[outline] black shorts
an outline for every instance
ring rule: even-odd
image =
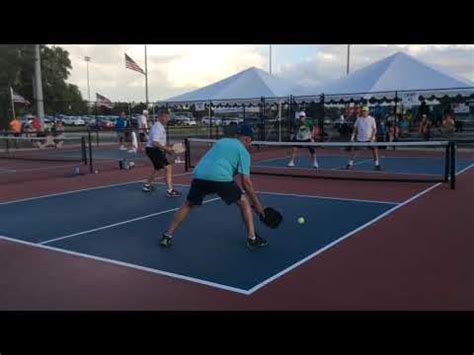
[[[139,141],[141,142],[145,142],[147,141],[146,134],[145,132],[139,132]]]
[[[230,182],[221,182],[197,179],[193,179],[190,190],[187,197],[187,201],[192,205],[201,205],[205,196],[211,194],[217,194],[225,203],[229,205],[237,202],[241,199],[242,191],[238,185],[234,181]]]
[[[293,142],[304,143],[312,143],[311,139],[305,140],[300,140],[302,141],[294,139],[293,138]],[[314,155],[315,151],[314,147],[307,147],[307,148],[312,155],[313,153]],[[296,148],[304,148],[306,147],[298,146],[293,146]]]
[[[351,147],[348,149],[355,150],[360,150],[367,149],[374,150],[378,147]],[[370,139],[369,141],[356,141],[356,143],[371,143]]]
[[[155,170],[159,170],[170,164],[167,159],[166,157],[166,153],[158,148],[154,148],[146,147],[146,154],[148,157],[152,162]]]

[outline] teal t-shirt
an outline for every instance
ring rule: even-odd
[[[251,156],[245,147],[238,139],[230,138],[224,138],[217,141],[213,146],[202,158],[194,170],[192,178],[212,181],[225,182],[233,181],[236,174],[249,175],[250,173]]]

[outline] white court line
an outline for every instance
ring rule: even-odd
[[[52,239],[40,242],[39,245],[44,245],[61,240],[67,239],[78,236],[94,232],[111,228],[125,224],[145,219],[153,217],[178,210],[181,206],[175,208],[163,211],[158,212],[151,214],[135,218],[112,224],[97,228],[68,235],[59,237]],[[221,199],[219,198],[213,198],[215,199],[210,199],[203,202],[203,204]]]
[[[2,170],[9,170],[6,172],[16,172],[20,173],[25,172],[45,170],[49,170],[67,167],[80,166],[82,166],[82,162],[78,163],[80,164],[76,164],[72,163],[67,165],[63,165],[48,167],[35,168],[25,169],[0,169],[0,172],[2,172]]]
[[[365,224],[357,228],[336,240],[303,259],[294,264],[275,275],[267,279],[259,284],[248,290],[248,295],[250,295],[266,285],[287,273],[320,254],[353,235],[354,234],[362,230],[388,215],[418,198],[432,190],[443,184],[440,182],[424,190],[405,201],[388,210]],[[473,167],[474,167],[474,163],[455,174],[459,175]]]
[[[248,290],[249,294],[251,294],[273,281],[287,273],[306,262],[337,244],[348,238],[354,234],[360,231],[373,224],[384,217],[409,203],[428,192],[437,187],[441,185],[441,182],[426,189],[407,200],[399,204],[378,216],[370,221],[348,233],[310,255],[278,273],[255,286]]]
[[[349,198],[327,197],[329,196],[313,195],[298,194],[288,193],[280,193],[268,191],[258,191],[254,191],[258,194],[276,195],[296,197],[305,198],[314,198],[319,199],[338,200],[345,201],[362,202],[388,204],[395,205],[401,203],[399,202],[383,201],[377,200],[355,199]],[[172,184],[175,186],[186,187],[190,187],[190,185],[182,184]]]
[[[395,205],[399,204],[399,202],[395,202],[383,201],[375,200],[357,199],[347,198],[329,197],[317,195],[308,195],[300,194],[282,193],[270,192],[262,191],[256,191],[256,193],[261,194],[277,195],[284,196],[298,197],[305,198],[314,198],[318,199],[337,200],[343,201],[362,202],[371,203],[386,204]]]
[[[441,185],[441,182],[426,189],[402,203],[387,211],[371,221],[340,238],[329,245],[300,261],[294,264],[288,268],[248,290],[244,290],[216,283],[205,281],[198,279],[181,275],[149,268],[105,258],[93,256],[44,245],[37,244],[3,236],[0,235],[0,239],[27,245],[38,248],[46,249],[66,254],[78,256],[89,259],[101,261],[130,268],[170,277],[184,280],[217,288],[245,295],[250,295],[269,283],[319,254],[321,253],[357,232],[389,214],[399,208],[405,205],[433,189]],[[456,174],[456,176],[471,168],[474,166],[474,163]],[[189,185],[180,185],[184,187]]]
[[[3,202],[0,202],[0,206],[2,205],[6,205],[14,203],[23,202],[33,200],[53,197],[71,194],[87,191],[89,191],[108,188],[112,187],[121,186],[138,183],[138,182],[142,182],[146,179],[142,177],[142,179],[121,183],[107,185],[103,185],[95,187],[86,188],[82,189],[74,190],[58,193],[43,195],[38,196],[29,198],[15,200]],[[173,178],[176,177],[188,175],[192,174],[192,172],[187,172],[189,173],[185,173],[173,175]],[[160,180],[166,178],[162,176],[162,177],[155,178]]]
[[[126,267],[155,274],[161,275],[192,282],[212,287],[245,295],[249,294],[247,290],[245,290],[221,284],[203,280],[178,274],[141,266],[134,264],[119,261],[102,257],[94,256],[55,247],[37,244],[0,235],[0,239],[33,247],[50,250],[61,253],[80,257],[93,260]]]

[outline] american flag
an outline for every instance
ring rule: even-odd
[[[96,93],[96,101],[98,106],[104,106],[111,109],[113,107],[113,103],[107,98],[105,96],[101,95],[98,93]]]
[[[145,72],[139,67],[137,63],[130,58],[126,53],[125,55],[125,60],[126,68],[139,72],[145,75]]]
[[[11,89],[11,93],[12,99],[14,103],[22,103],[28,105],[30,104],[30,102],[20,95],[16,94],[12,88]]]

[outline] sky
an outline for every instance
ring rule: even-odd
[[[269,45],[147,45],[149,101],[163,100],[213,83],[251,67],[255,67],[269,71]],[[70,53],[72,68],[68,82],[77,85],[86,99],[88,98],[87,81],[87,69],[84,56],[92,57],[89,63],[90,100],[95,100],[95,92],[99,93],[114,101],[145,101],[145,76],[139,73],[125,68],[124,53],[127,53],[143,70],[145,66],[144,45],[58,45]],[[346,76],[347,56],[347,45],[272,45],[272,74],[293,80],[303,85],[315,85],[328,80],[337,79]],[[474,81],[474,45],[350,45],[350,72],[354,71],[400,51],[404,52],[426,63],[439,67],[450,73]]]

